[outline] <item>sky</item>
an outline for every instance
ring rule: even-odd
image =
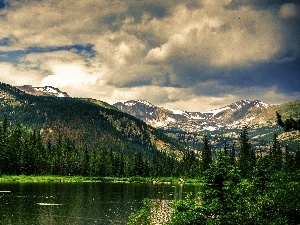
[[[182,110],[203,112],[218,108],[242,99],[253,100],[258,99],[270,104],[279,104],[300,99],[300,1],[294,0],[163,0],[0,0],[0,81],[13,85],[53,86],[65,91],[72,97],[87,97],[101,100],[112,104],[119,101],[138,100],[145,100],[162,107]]]

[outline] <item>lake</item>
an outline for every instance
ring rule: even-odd
[[[56,224],[61,225],[70,224],[126,224],[128,217],[131,213],[136,212],[142,205],[143,198],[167,200],[181,199],[191,192],[195,195],[202,187],[195,185],[183,185],[155,184],[126,183],[98,182],[74,183],[54,183],[0,183],[0,224],[11,225],[33,225],[42,224],[47,225]]]

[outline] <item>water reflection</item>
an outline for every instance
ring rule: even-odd
[[[143,198],[167,200],[181,199],[189,192],[195,193],[200,191],[200,187],[193,185],[183,185],[185,186],[173,185],[134,184],[120,183],[0,183],[0,224],[12,224],[29,225],[40,224],[105,224],[125,224],[129,215],[140,208]]]

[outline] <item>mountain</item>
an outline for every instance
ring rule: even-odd
[[[300,143],[300,136],[299,132],[284,133],[282,128],[277,125],[276,110],[286,119],[290,117],[296,118],[300,118],[300,101],[296,101],[278,105],[271,105],[258,100],[251,101],[247,100],[242,100],[217,109],[206,112],[189,112],[180,110],[168,109],[162,107],[158,107],[146,101],[132,101],[114,103],[115,107],[144,121],[154,127],[161,129],[164,133],[181,140],[183,142],[187,142],[193,146],[197,147],[205,134],[211,137],[211,144],[219,147],[223,145],[225,141],[231,142],[238,141],[241,129],[245,126],[250,127],[249,135],[253,142],[254,147],[258,148],[268,143],[273,139],[274,133],[278,134],[280,139],[290,144]]]
[[[176,131],[194,132],[206,130],[217,130],[224,127],[233,128],[240,128],[244,125],[253,124],[253,121],[257,122],[257,117],[268,109],[269,105],[258,100],[253,101],[243,100],[238,102],[237,102],[218,109],[212,110],[208,112],[190,112],[163,108],[155,106],[148,102],[144,101],[128,101],[123,103],[121,102],[115,103],[114,106],[123,111],[145,121],[156,128],[161,128]],[[262,120],[258,124],[264,123]]]
[[[50,95],[58,97],[69,97],[69,95],[65,92],[60,91],[58,88],[55,88],[51,86],[39,87],[34,87],[30,85],[24,85],[22,86],[16,86],[16,88],[21,89],[19,90],[23,91],[28,94],[39,96],[45,96]]]
[[[17,88],[7,84],[0,83],[0,120],[6,114],[8,118],[10,126],[16,126],[19,122],[26,129],[38,129],[44,141],[57,139],[60,136],[73,140],[76,145],[81,148],[88,146],[93,149],[107,149],[129,155],[140,151],[146,158],[158,152],[171,153],[180,154],[181,146],[172,139],[158,132],[158,131],[141,120],[123,112],[108,104],[94,99],[71,98],[69,97],[59,98],[61,92],[58,89],[50,87],[42,88],[34,88],[30,86],[20,87]],[[53,93],[56,95],[40,94],[39,92],[48,92]],[[27,93],[32,93],[33,88],[35,90],[32,95]],[[22,91],[25,87],[26,92]]]

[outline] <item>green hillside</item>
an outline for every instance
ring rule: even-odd
[[[128,155],[141,151],[144,157],[149,157],[158,151],[169,152],[177,152],[180,147],[174,142],[170,144],[171,139],[157,133],[157,131],[142,121],[120,111],[108,104],[100,101],[91,99],[69,98],[59,98],[51,96],[35,96],[27,94],[12,86],[2,83],[0,85],[0,119],[6,114],[11,127],[15,126],[19,123],[26,127],[38,129],[44,141],[50,139],[54,140],[60,135],[75,142],[76,146],[80,148],[87,146],[92,148],[103,149],[110,149],[116,152],[121,152]]]

